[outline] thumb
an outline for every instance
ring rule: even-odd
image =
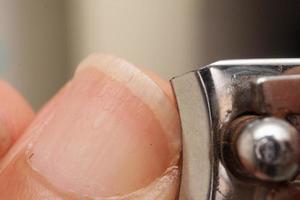
[[[12,148],[11,158],[6,158],[6,164],[0,165],[0,194],[3,199],[81,199],[156,200],[173,200],[176,196],[179,179],[178,161],[180,153],[180,132],[179,119],[170,87],[167,87],[165,82],[149,76],[125,61],[111,56],[93,55],[81,63],[74,78],[69,82],[60,95],[51,106],[43,110],[21,140]]]

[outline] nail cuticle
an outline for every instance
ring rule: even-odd
[[[175,192],[178,188],[178,181],[180,177],[180,172],[178,166],[172,166],[168,167],[166,171],[159,177],[155,179],[155,180],[144,187],[137,190],[124,195],[106,196],[107,197],[96,196],[92,196],[88,194],[80,194],[76,192],[71,189],[61,188],[55,185],[49,181],[36,169],[31,165],[30,160],[34,155],[34,154],[27,151],[27,163],[33,172],[32,175],[41,184],[45,186],[63,198],[71,199],[100,200],[142,200],[146,198],[149,200],[163,199],[162,195],[172,195],[172,192],[168,190],[172,187]],[[174,198],[169,198],[172,199]]]

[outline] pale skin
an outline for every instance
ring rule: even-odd
[[[179,162],[181,153],[180,122],[175,100],[170,84],[153,73],[114,56],[95,54],[85,59],[79,66],[73,78],[36,114],[32,110],[24,98],[12,87],[4,81],[0,81],[0,199],[11,200],[19,199],[26,200],[61,200],[175,200],[178,193],[180,178],[180,171]],[[294,189],[290,189],[278,196],[278,199],[288,199]]]

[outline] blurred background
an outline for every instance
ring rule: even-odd
[[[33,105],[37,109],[42,105],[71,77],[77,64],[90,53],[96,52],[111,53],[124,58],[137,65],[147,67],[167,79],[173,76],[199,67],[220,59],[251,58],[300,57],[299,39],[300,33],[300,1],[296,0],[283,1],[279,0],[253,0],[249,1],[233,0],[222,1],[212,0],[72,0],[0,0],[0,73],[2,78],[7,80],[18,89]]]

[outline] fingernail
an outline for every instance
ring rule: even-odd
[[[93,55],[81,63],[77,72],[64,96],[56,106],[54,115],[40,130],[40,137],[30,146],[31,156],[29,162],[32,168],[43,176],[56,187],[65,191],[70,191],[87,196],[107,197],[124,195],[138,190],[147,186],[164,174],[169,167],[177,164],[180,148],[178,115],[176,109],[158,85],[141,71],[125,61],[111,56],[105,56]]]

